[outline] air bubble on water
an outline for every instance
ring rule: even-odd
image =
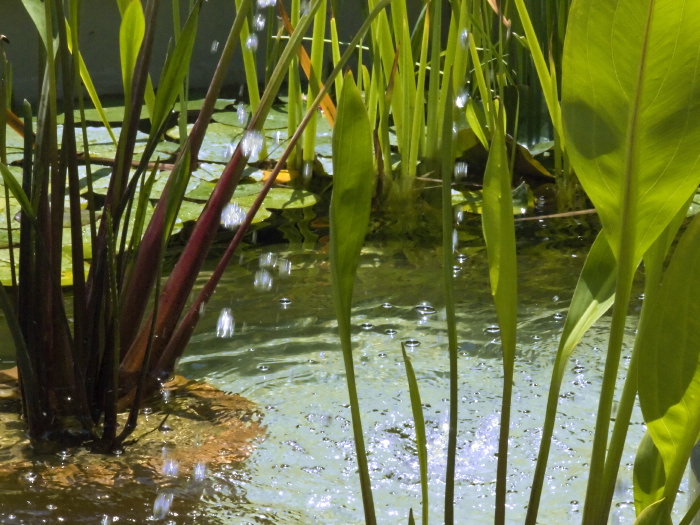
[[[177,461],[171,458],[165,458],[161,470],[162,474],[167,477],[177,477],[179,470],[179,465]]]
[[[253,26],[256,31],[262,31],[265,27],[266,20],[264,15],[260,13],[259,13],[254,16],[253,21]]]
[[[193,476],[196,481],[203,481],[206,476],[206,464],[202,461],[200,461],[195,464],[193,471]]]
[[[418,341],[414,339],[409,339],[403,342],[406,347],[413,348],[414,348],[420,345],[421,343]]]
[[[393,308],[393,306],[392,304],[388,302],[385,302],[381,304],[382,308],[388,309]]]
[[[259,291],[268,291],[271,289],[273,280],[271,274],[267,270],[263,269],[255,272],[254,283],[254,288]]]
[[[245,45],[247,49],[248,49],[254,52],[257,50],[258,44],[258,39],[257,34],[253,33],[247,37]]]
[[[414,307],[416,311],[422,315],[432,315],[436,313],[436,309],[433,306],[426,302],[423,302],[418,304]]]
[[[460,33],[459,38],[461,47],[466,49],[468,47],[469,41],[469,33],[467,29],[463,29]]]
[[[238,122],[242,125],[244,125],[247,119],[247,111],[242,102],[238,104],[236,114],[237,112],[237,118]]]
[[[235,202],[227,205],[222,212],[221,222],[224,227],[230,229],[235,229],[242,224],[246,216],[246,212]]]
[[[165,519],[169,512],[173,502],[174,494],[169,492],[162,492],[158,493],[154,502],[153,511],[153,515],[154,519],[159,520]]]
[[[259,268],[274,268],[277,263],[277,255],[271,252],[267,252],[259,255]]]
[[[291,299],[287,298],[288,297],[284,297],[279,300],[280,305],[285,309],[289,307],[290,306],[292,302]]]
[[[151,407],[144,407],[141,411],[142,414],[146,416],[152,414],[153,410]]]
[[[467,178],[468,172],[468,164],[465,162],[456,162],[454,166],[454,181],[459,182],[463,181]]]
[[[362,330],[370,330],[374,327],[372,323],[366,322],[364,324],[363,322],[360,326]]]
[[[564,313],[560,312],[556,312],[553,316],[555,320],[560,320],[564,319],[565,316]]]
[[[458,263],[462,264],[466,262],[468,258],[468,257],[466,254],[458,253],[455,258]]]
[[[216,53],[219,47],[219,42],[218,40],[214,40],[211,45],[211,46],[210,50],[212,54]]]
[[[28,472],[22,476],[24,480],[31,484],[35,482],[38,478],[37,474],[33,472]]]
[[[242,151],[243,155],[249,158],[249,160],[256,160],[258,154],[261,150],[263,145],[263,137],[261,133],[253,130],[249,130],[244,135],[241,142]]]
[[[466,107],[469,96],[469,94],[466,88],[462,88],[457,94],[455,98],[455,104],[458,108],[462,109]]]
[[[233,335],[235,327],[235,322],[230,308],[223,308],[219,316],[217,323],[217,329],[216,336],[222,338],[226,337],[230,337]]]
[[[386,329],[384,333],[389,336],[391,337],[395,337],[393,336],[397,335],[397,330],[392,328],[388,328],[390,329]]]
[[[500,332],[500,327],[497,325],[493,324],[486,327],[485,332],[491,334],[496,334]]]

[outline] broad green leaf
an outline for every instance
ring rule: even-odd
[[[263,204],[264,207],[270,209],[281,209],[304,208],[312,206],[318,202],[319,198],[313,193],[303,190],[297,190],[289,188],[271,188],[265,197]],[[234,201],[239,203],[240,207],[249,208],[258,195],[251,195],[239,197],[234,193]]]
[[[623,238],[629,243],[632,260],[635,265],[698,185],[700,173],[696,165],[700,156],[697,145],[700,141],[700,68],[700,33],[696,30],[700,16],[700,2],[665,0],[575,0],[569,15],[563,61],[562,109],[567,146],[572,163],[582,185],[597,209],[613,252],[618,258]]]
[[[700,346],[696,343],[700,338],[700,304],[697,299],[700,288],[700,267],[696,264],[700,253],[700,221],[694,220],[681,239],[665,275],[655,301],[650,307],[650,313],[638,334],[640,358],[639,379],[639,397],[641,409],[648,429],[663,461],[666,478],[664,494],[671,509],[692,448],[700,431]]]

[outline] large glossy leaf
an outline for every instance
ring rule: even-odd
[[[565,133],[571,159],[580,181],[598,211],[613,252],[618,256],[622,236],[629,240],[634,261],[638,261],[697,186],[700,173],[696,166],[700,155],[697,145],[700,140],[700,34],[697,30],[697,22],[700,18],[700,2],[668,0],[578,0],[573,3],[569,17],[563,65],[562,107]]]
[[[671,509],[690,454],[700,432],[700,347],[697,343],[700,338],[700,302],[696,299],[700,293],[700,266],[696,265],[700,254],[700,222],[696,218],[683,236],[675,252],[655,301],[645,322],[640,328],[639,339],[640,364],[639,379],[639,400],[647,427],[663,461],[666,480],[664,494]]]

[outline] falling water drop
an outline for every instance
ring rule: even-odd
[[[237,113],[237,117],[238,121],[241,125],[245,124],[245,123],[247,119],[247,112],[243,103],[239,103],[236,113]]]
[[[211,45],[211,46],[210,50],[212,54],[216,53],[218,49],[219,45],[219,41],[218,40],[214,40]]]
[[[222,212],[221,222],[224,227],[233,230],[237,228],[245,220],[246,214],[244,210],[235,202],[227,205]]]
[[[177,477],[179,470],[179,465],[177,461],[171,458],[166,458],[163,463],[161,470],[162,474],[167,477]]]
[[[271,289],[273,280],[272,281],[272,276],[268,271],[263,269],[256,272],[254,279],[254,288],[259,291],[267,291]]]
[[[256,34],[252,33],[247,37],[245,45],[247,49],[248,49],[254,52],[257,50],[258,44],[258,38]]]
[[[193,472],[194,479],[197,481],[203,481],[206,476],[206,465],[204,462],[200,461],[195,464]]]
[[[242,139],[241,144],[243,155],[247,157],[251,160],[256,160],[258,154],[262,148],[263,144],[263,137],[260,132],[251,130],[245,133]]]
[[[265,27],[266,20],[264,15],[260,13],[259,13],[254,16],[253,21],[253,26],[256,31],[262,31]]]
[[[169,512],[173,502],[174,496],[172,493],[166,492],[160,492],[157,496],[154,502],[153,511],[153,516],[156,520],[160,520],[165,519]]]
[[[230,337],[233,335],[235,327],[235,322],[230,308],[224,308],[221,312],[217,324],[217,331],[216,333],[217,337]]]
[[[454,166],[454,180],[457,182],[461,182],[465,180],[468,174],[468,164],[465,162],[456,162]]]
[[[467,29],[463,29],[460,33],[459,38],[461,47],[466,49],[468,47],[469,41],[469,33]]]
[[[259,255],[259,268],[275,268],[277,261],[277,255],[271,252],[267,252]]]

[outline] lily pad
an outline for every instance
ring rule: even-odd
[[[462,195],[461,199],[453,190],[452,201],[453,205],[457,205],[460,211],[470,213],[481,214],[483,210],[483,194],[481,190],[457,192]],[[534,207],[534,198],[532,192],[527,184],[523,183],[512,191],[513,211],[513,215],[520,215],[525,213]]]
[[[318,196],[308,191],[288,188],[271,188],[263,202],[263,206],[269,209],[305,208],[315,205],[319,200]],[[235,200],[242,207],[249,208],[255,200],[258,195],[250,195],[245,197],[241,197]]]

